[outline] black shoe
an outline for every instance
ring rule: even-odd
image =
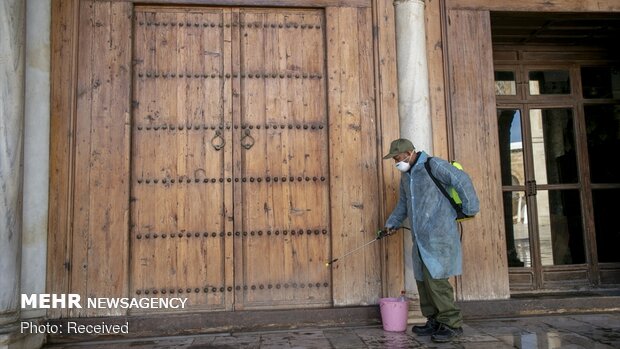
[[[436,320],[432,318],[428,318],[428,319],[425,325],[421,326],[417,325],[412,327],[412,332],[417,335],[420,336],[429,336],[433,334],[438,328],[439,324]]]
[[[437,342],[441,343],[450,341],[457,337],[461,336],[463,333],[463,329],[460,327],[454,328],[444,324],[440,323],[438,329],[431,335],[431,339],[433,342]]]

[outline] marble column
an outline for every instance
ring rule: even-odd
[[[0,346],[4,345],[2,337],[7,337],[7,333],[15,332],[16,323],[20,315],[20,283],[22,219],[23,134],[24,130],[24,89],[25,79],[24,70],[25,56],[25,16],[26,2],[22,0],[2,0],[0,4],[0,60],[0,223]]]
[[[394,0],[395,10],[397,58],[399,101],[399,110],[401,137],[410,139],[413,143],[417,150],[423,150],[432,155],[432,127],[431,123],[426,42],[424,10],[425,4],[423,0]],[[410,234],[405,234],[405,285],[408,293],[417,293],[412,264],[412,240]]]
[[[428,71],[425,28],[424,7],[424,1],[418,0],[395,0],[395,11],[398,78],[399,98],[399,108],[401,135],[408,138],[413,142],[417,149],[432,153],[432,133],[429,96]]]
[[[46,271],[49,189],[50,124],[50,58],[51,0],[28,0],[26,8],[26,33],[25,84],[26,88],[25,97],[26,103],[24,111],[24,159],[23,206],[21,285],[21,293],[28,294],[45,293],[46,281]],[[46,315],[45,309],[22,309],[21,319],[41,318]]]

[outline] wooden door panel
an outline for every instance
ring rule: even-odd
[[[326,30],[329,97],[329,129],[331,204],[332,226],[334,233],[332,240],[333,257],[339,257],[373,239],[377,230],[382,223],[379,219],[378,175],[379,161],[376,153],[377,139],[377,127],[373,91],[372,48],[371,9],[328,8],[326,12],[328,26]],[[333,268],[333,297],[335,305],[376,304],[381,296],[381,277],[379,244],[374,244],[338,262]]]
[[[230,54],[230,10],[220,9],[187,9],[138,7],[135,14],[134,67],[134,105],[132,141],[132,292],[147,297],[151,294],[182,294],[188,297],[188,304],[192,307],[215,309],[226,309],[231,307],[232,268],[225,263],[226,257],[232,252],[230,228],[226,224],[226,210],[230,205],[231,175],[224,165],[228,155],[225,144],[231,141],[225,127],[230,127],[230,62],[226,59]]]
[[[130,243],[127,239],[129,187],[128,183],[130,131],[128,126],[130,110],[129,88],[130,84],[131,42],[130,27],[131,5],[124,3],[109,3],[93,1],[83,1],[79,7],[78,75],[75,128],[62,135],[75,134],[75,166],[73,196],[74,213],[71,240],[63,243],[61,248],[71,252],[70,259],[50,260],[51,263],[62,263],[64,271],[71,270],[68,289],[58,293],[78,293],[85,297],[127,297],[127,255]],[[101,310],[86,308],[65,310],[68,316],[95,316],[101,314]],[[124,309],[108,309],[106,315],[124,315]]]
[[[463,231],[463,274],[458,282],[457,297],[464,300],[496,299],[509,297],[508,271],[502,207],[500,163],[497,149],[498,139],[496,107],[494,88],[493,65],[491,38],[490,16],[488,11],[450,10],[448,14],[448,65],[450,77],[451,104],[455,157],[465,167],[472,178],[478,193],[486,193],[480,199],[480,211],[476,219],[462,223]],[[478,159],[488,159],[484,163]]]
[[[240,195],[242,203],[236,223],[241,234],[237,244],[237,283],[245,287],[237,294],[236,307],[247,308],[326,305],[331,303],[330,271],[323,266],[329,255],[330,238],[329,207],[329,164],[327,144],[328,138],[324,73],[323,12],[314,10],[243,10],[239,13],[240,61],[240,138],[239,166],[241,176]],[[250,149],[243,147],[252,137],[254,144]]]

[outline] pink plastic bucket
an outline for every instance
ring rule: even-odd
[[[399,302],[397,298],[381,298],[379,301],[381,316],[382,317],[383,329],[390,332],[401,332],[406,331],[408,316],[408,302]]]

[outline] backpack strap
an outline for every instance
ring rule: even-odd
[[[457,213],[457,220],[465,216],[462,211],[462,207],[458,204],[455,201],[448,193],[445,188],[440,182],[432,173],[430,165],[430,161],[433,157],[428,157],[424,165],[428,174],[433,181],[441,192],[449,201]]]

